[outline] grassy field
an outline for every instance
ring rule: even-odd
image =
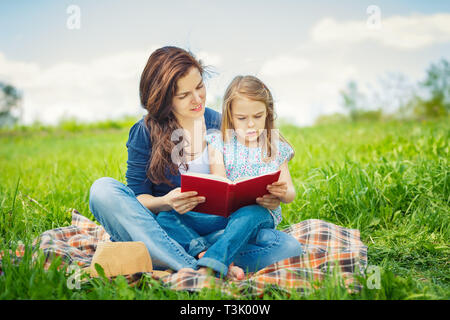
[[[450,122],[446,121],[420,122],[361,123],[301,128],[285,125],[281,131],[294,147],[296,154],[289,167],[297,190],[297,198],[293,203],[283,206],[284,219],[279,229],[309,218],[323,219],[346,227],[360,229],[363,242],[368,246],[368,264],[380,267],[380,289],[370,289],[365,285],[360,293],[352,294],[330,282],[321,288],[302,295],[293,293],[288,295],[272,290],[263,295],[265,299],[450,299],[449,249],[450,195],[449,144]],[[0,133],[0,250],[14,247],[19,240],[27,243],[44,231],[71,224],[70,208],[75,208],[90,219],[94,219],[88,208],[89,187],[98,177],[109,176],[125,182],[126,161],[127,155],[125,146],[129,126],[83,127],[69,124],[60,129],[46,130],[26,130]],[[121,276],[111,283],[98,279],[92,280],[79,290],[67,288],[67,277],[63,270],[57,270],[58,260],[47,273],[42,269],[43,257],[33,266],[28,254],[19,266],[4,263],[4,275],[0,277],[0,299],[214,299],[227,298],[216,292],[206,290],[199,293],[175,292],[164,288],[154,281],[144,280],[141,287],[129,287]]]

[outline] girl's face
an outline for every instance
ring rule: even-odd
[[[204,115],[206,96],[206,91],[202,76],[197,68],[191,67],[186,75],[177,81],[177,91],[172,100],[172,110],[175,116],[180,123],[186,122],[186,120],[195,120]]]
[[[245,145],[254,145],[258,142],[258,137],[262,134],[265,127],[267,112],[266,106],[263,102],[251,100],[244,97],[236,97],[232,102],[232,118],[233,126],[236,132],[238,140]]]

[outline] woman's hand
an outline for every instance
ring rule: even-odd
[[[270,194],[267,194],[262,197],[258,197],[256,200],[257,204],[258,204],[266,208],[271,210],[275,210],[280,204],[280,199],[274,195]]]
[[[181,192],[181,188],[175,188],[163,197],[166,203],[166,204],[179,213],[183,214],[195,208],[198,204],[206,201],[205,197],[197,196],[197,191]]]

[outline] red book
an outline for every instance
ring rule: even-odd
[[[261,197],[266,194],[269,194],[266,187],[274,182],[278,181],[281,170],[256,177],[245,178],[239,179],[234,182],[226,178],[209,174],[189,173],[181,174],[181,192],[193,191],[197,191],[199,196],[204,196],[206,201],[196,206],[192,211],[228,217],[231,213],[244,206],[256,204],[256,198]]]

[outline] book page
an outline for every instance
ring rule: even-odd
[[[256,204],[256,199],[263,196],[268,193],[267,186],[278,180],[281,173],[279,169],[278,171],[251,178],[244,178],[244,180],[235,183],[230,189],[230,193],[233,193],[233,197],[232,206],[230,211],[233,212],[241,207],[253,204]]]
[[[274,172],[267,173],[259,176],[249,177],[242,177],[235,180],[234,179],[234,183],[242,182],[245,181],[249,180],[254,179],[268,175],[272,175],[278,171],[274,171]]]
[[[241,177],[239,178],[235,180],[234,179],[234,183],[240,182],[248,180],[255,178],[257,177]]]
[[[206,179],[220,181],[225,182],[229,184],[233,184],[234,183],[230,180],[224,177],[210,174],[200,173],[183,173],[183,175],[187,175],[191,176],[198,177]]]

